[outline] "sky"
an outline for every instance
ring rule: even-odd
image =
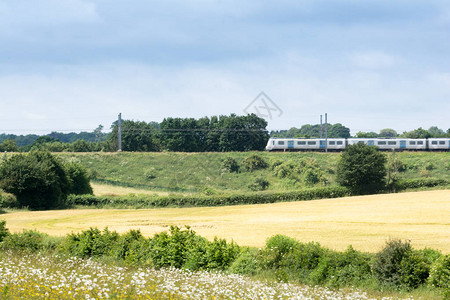
[[[450,126],[450,0],[280,0],[276,1],[214,0],[117,1],[113,0],[0,0],[0,133],[27,134],[47,134],[53,131],[68,132],[93,131],[100,123],[107,131],[120,113],[123,119],[160,122],[167,117],[199,117],[219,115],[255,113],[268,120],[268,129],[277,130],[319,123],[321,115],[327,114],[329,123],[341,123],[350,128],[352,133],[392,128],[400,132],[422,127],[438,126],[446,131]]]

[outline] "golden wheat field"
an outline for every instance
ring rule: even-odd
[[[29,229],[34,229],[53,235],[64,235],[71,232],[77,232],[91,227],[108,228],[122,233],[132,229],[140,229],[145,235],[150,236],[157,232],[167,230],[170,225],[189,225],[199,234],[210,239],[215,236],[235,241],[240,245],[262,247],[268,237],[278,234],[283,234],[297,239],[303,242],[316,241],[327,247],[341,251],[351,245],[357,249],[370,252],[378,252],[389,238],[409,239],[415,248],[429,247],[441,250],[446,253],[450,253],[450,190],[431,191],[363,196],[298,202],[220,207],[150,209],[131,210],[127,209],[84,209],[49,211],[22,211],[5,214],[0,216],[7,221],[7,227],[13,232]]]

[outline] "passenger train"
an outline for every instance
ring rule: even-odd
[[[381,150],[396,150],[401,151],[405,150],[418,151],[450,151],[450,138],[434,138],[420,139],[398,138],[331,138],[325,139],[283,138],[270,138],[265,149],[268,151],[342,151],[349,145],[357,144],[361,142],[368,145],[376,146]]]

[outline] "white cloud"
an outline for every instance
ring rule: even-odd
[[[376,51],[369,51],[365,52],[361,52],[353,54],[351,58],[352,63],[357,67],[367,69],[384,69],[393,67],[397,63],[397,59],[393,56],[382,52]]]

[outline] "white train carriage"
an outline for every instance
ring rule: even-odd
[[[428,141],[428,148],[429,150],[438,151],[449,151],[450,149],[450,139],[448,138],[429,138]]]
[[[341,151],[345,149],[346,145],[344,138],[320,139],[307,139],[285,138],[270,138],[266,146],[266,151],[297,151],[320,150],[326,150],[324,149],[333,150],[339,150]]]

